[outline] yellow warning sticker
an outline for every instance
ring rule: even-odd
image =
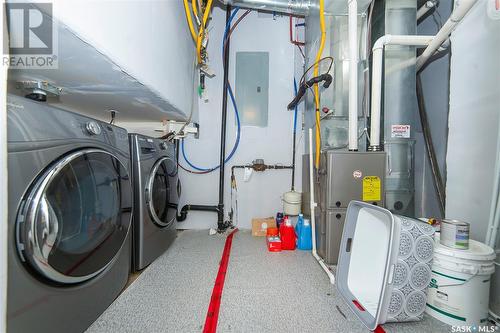
[[[379,177],[375,176],[364,176],[362,184],[363,184],[362,199],[364,201],[380,201],[381,199],[381,181]]]

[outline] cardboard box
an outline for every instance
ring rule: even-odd
[[[256,237],[265,237],[267,232],[267,228],[274,227],[276,227],[276,222],[273,216],[268,218],[253,218],[252,221],[252,235]]]

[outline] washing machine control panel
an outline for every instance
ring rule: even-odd
[[[101,134],[102,130],[101,126],[95,121],[90,121],[86,123],[85,128],[89,135],[97,135]]]

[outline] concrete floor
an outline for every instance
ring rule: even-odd
[[[253,238],[249,231],[239,231],[234,237],[228,271],[226,276],[218,324],[218,332],[368,332],[344,303],[319,266],[308,252],[294,251],[271,253],[267,251],[264,238]],[[108,309],[89,329],[88,333],[107,332],[198,332],[202,330],[225,239],[222,235],[209,236],[207,231],[183,231],[172,247],[139,275],[136,279]],[[450,332],[450,327],[426,316],[422,322],[383,325],[386,332]]]

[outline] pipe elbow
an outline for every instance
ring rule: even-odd
[[[180,213],[177,214],[176,218],[177,222],[182,222],[186,220],[187,216],[188,206],[186,205],[181,209]]]
[[[386,34],[378,39],[377,40],[374,44],[372,48],[372,51],[380,50],[384,48],[386,44],[388,44],[391,40],[392,36],[390,34]]]

